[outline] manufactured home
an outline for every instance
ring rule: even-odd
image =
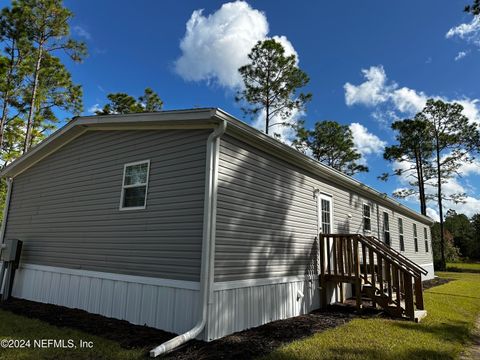
[[[373,305],[414,320],[417,310],[423,310],[421,281],[434,277],[430,229],[432,220],[348,176],[322,164],[238,120],[221,110],[212,108],[136,114],[78,117],[4,169],[0,176],[7,178],[8,191],[1,236],[2,243],[16,238],[24,243],[11,291],[14,297],[75,308],[184,335],[175,342],[151,351],[154,356],[192,337],[208,341],[248,328],[305,313],[353,295],[359,308],[363,306],[361,297],[370,296]]]

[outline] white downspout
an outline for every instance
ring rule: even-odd
[[[13,180],[12,178],[6,178],[7,186],[7,190],[4,208],[3,217],[1,225],[0,234],[0,254],[4,246],[5,235],[8,215],[10,204],[11,195]],[[3,261],[0,266],[0,295],[2,292],[3,284],[5,268]]]
[[[9,178],[6,178],[7,186],[7,190],[5,202],[4,207],[3,217],[1,225],[0,236],[0,244],[3,244],[6,230],[6,227],[8,215],[10,204],[11,194],[13,179]]]
[[[179,335],[168,341],[163,343],[150,351],[150,357],[155,357],[169,352],[188,341],[197,337],[205,327],[207,322],[208,310],[208,305],[213,282],[215,229],[216,197],[216,193],[218,174],[218,159],[219,139],[224,133],[228,122],[224,119],[219,125],[209,136],[207,140],[206,167],[204,213],[202,244],[201,273],[200,276],[200,302],[201,316],[196,325],[191,329],[183,334]]]

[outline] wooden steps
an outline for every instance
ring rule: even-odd
[[[421,277],[426,271],[399,253],[374,238],[356,234],[320,234],[320,276],[322,299],[322,304],[326,305],[326,283],[333,283],[337,285],[345,283],[351,284],[355,291],[356,305],[359,310],[362,306],[362,298],[366,297],[371,300],[373,307],[379,307],[391,316],[396,317],[406,318],[412,321],[419,321],[427,315],[423,307],[423,293]],[[343,286],[341,286],[341,299],[343,303]]]

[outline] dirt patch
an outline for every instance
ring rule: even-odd
[[[437,278],[435,278],[428,280],[422,282],[423,286],[424,291],[425,290],[433,287],[442,285],[454,280],[455,279],[452,279],[436,277]]]
[[[331,306],[326,310],[318,310],[309,314],[272,322],[258,327],[242,331],[208,343],[200,341],[191,341],[172,353],[166,356],[167,359],[195,360],[212,359],[252,359],[269,353],[283,344],[299,339],[345,324],[353,318],[361,316],[349,307],[339,306]],[[55,326],[73,328],[117,342],[124,348],[145,348],[147,356],[150,349],[175,336],[174,334],[145,326],[139,326],[123,321],[92,314],[81,310],[17,299],[12,299],[0,305],[0,309],[6,310],[20,315],[41,320]]]

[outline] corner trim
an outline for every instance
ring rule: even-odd
[[[20,269],[25,269],[48,272],[71,275],[82,276],[117,281],[136,283],[147,285],[160,286],[183,289],[194,290],[199,290],[199,282],[169,279],[157,278],[122,274],[102,272],[88,270],[67,268],[33,264],[20,264]]]

